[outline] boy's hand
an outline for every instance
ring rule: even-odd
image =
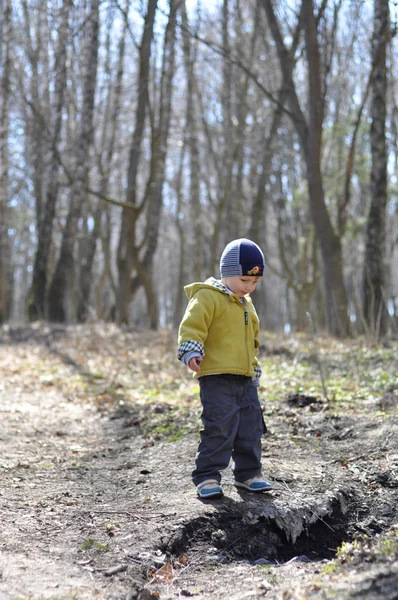
[[[193,371],[197,373],[200,371],[200,363],[202,362],[203,358],[199,356],[198,356],[191,358],[191,359],[188,364],[188,367]]]

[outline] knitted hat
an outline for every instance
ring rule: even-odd
[[[226,246],[221,256],[220,263],[220,269],[221,277],[242,276],[262,276],[265,264],[264,261],[264,256],[259,246],[250,240],[243,238],[232,241]]]

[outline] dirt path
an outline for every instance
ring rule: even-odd
[[[258,598],[342,598],[398,599],[398,417],[395,409],[382,416],[371,401],[355,413],[337,414],[321,403],[297,394],[267,418],[270,433],[265,437],[263,462],[276,490],[270,495],[255,496],[235,490],[231,473],[228,469],[223,480],[226,493],[224,500],[200,502],[189,479],[197,442],[198,408],[190,379],[182,372],[165,381],[162,393],[189,394],[185,412],[167,417],[167,404],[152,392],[153,381],[162,379],[161,365],[171,360],[173,348],[168,336],[157,341],[159,356],[148,341],[125,333],[123,349],[120,332],[98,332],[87,329],[54,332],[41,328],[15,343],[15,333],[4,332],[0,353],[0,502],[1,510],[0,599],[133,599],[194,597],[199,600]],[[135,384],[128,389],[123,371],[106,371],[105,364],[112,352],[117,364],[125,353]],[[178,420],[192,425],[174,439],[159,434]],[[148,398],[139,408],[126,400],[128,395]],[[160,419],[157,429],[151,429],[154,419]]]

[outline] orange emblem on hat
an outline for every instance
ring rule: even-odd
[[[254,266],[254,267],[246,273],[249,275],[256,275],[261,271],[261,267],[258,266]]]

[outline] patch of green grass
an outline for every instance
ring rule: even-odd
[[[391,558],[396,558],[398,555],[398,539],[388,537],[381,539],[378,545],[378,549],[383,556]],[[398,536],[398,532],[394,535]]]
[[[73,469],[80,470],[78,469],[83,470],[87,469],[87,466],[83,465],[77,461],[75,460],[71,462],[71,466]]]
[[[179,425],[178,423],[164,424],[161,423],[150,428],[148,434],[157,438],[166,438],[168,442],[173,442],[183,438],[190,429],[185,425]]]
[[[265,564],[263,565],[259,564],[261,565],[256,565],[255,569],[257,570],[261,570],[262,574],[262,575],[266,576],[267,582],[272,585],[276,585],[279,583],[279,579],[275,571],[275,567],[273,565]]]
[[[385,393],[398,387],[398,379],[395,365],[397,348],[387,349],[370,346],[366,340],[353,340],[342,343],[331,338],[319,338],[316,342],[303,335],[292,336],[289,340],[270,340],[267,333],[266,345],[276,349],[275,354],[260,354],[259,359],[263,372],[262,390],[268,405],[281,402],[291,393],[300,393],[323,398],[324,394],[321,378],[321,367],[323,374],[329,407],[335,406],[338,411],[347,410],[363,410],[363,399],[378,402]]]
[[[354,557],[354,555],[358,554],[361,548],[361,544],[358,539],[351,542],[343,542],[340,547],[337,548],[336,556],[340,559],[345,561],[349,560]]]
[[[92,539],[90,538],[86,540],[80,545],[81,549],[85,550],[90,549],[93,547],[94,547],[95,541]]]
[[[376,535],[375,539],[365,535],[362,539],[351,542],[344,542],[337,550],[336,556],[338,563],[357,563],[370,562],[376,560],[383,560],[394,561],[398,556],[398,531],[391,531],[385,534]]]
[[[334,563],[329,563],[323,566],[322,573],[326,575],[332,574],[336,572],[338,568],[337,564],[333,562]]]
[[[89,538],[83,542],[80,546],[82,550],[96,549],[100,551],[107,552],[109,551],[109,547],[100,543],[96,542],[93,538]]]
[[[187,431],[187,428],[181,428],[179,431],[169,437],[168,440],[170,442],[174,442],[179,440],[183,438],[185,435]]]
[[[107,552],[111,549],[107,546],[96,542],[95,544],[95,548],[100,551]]]

